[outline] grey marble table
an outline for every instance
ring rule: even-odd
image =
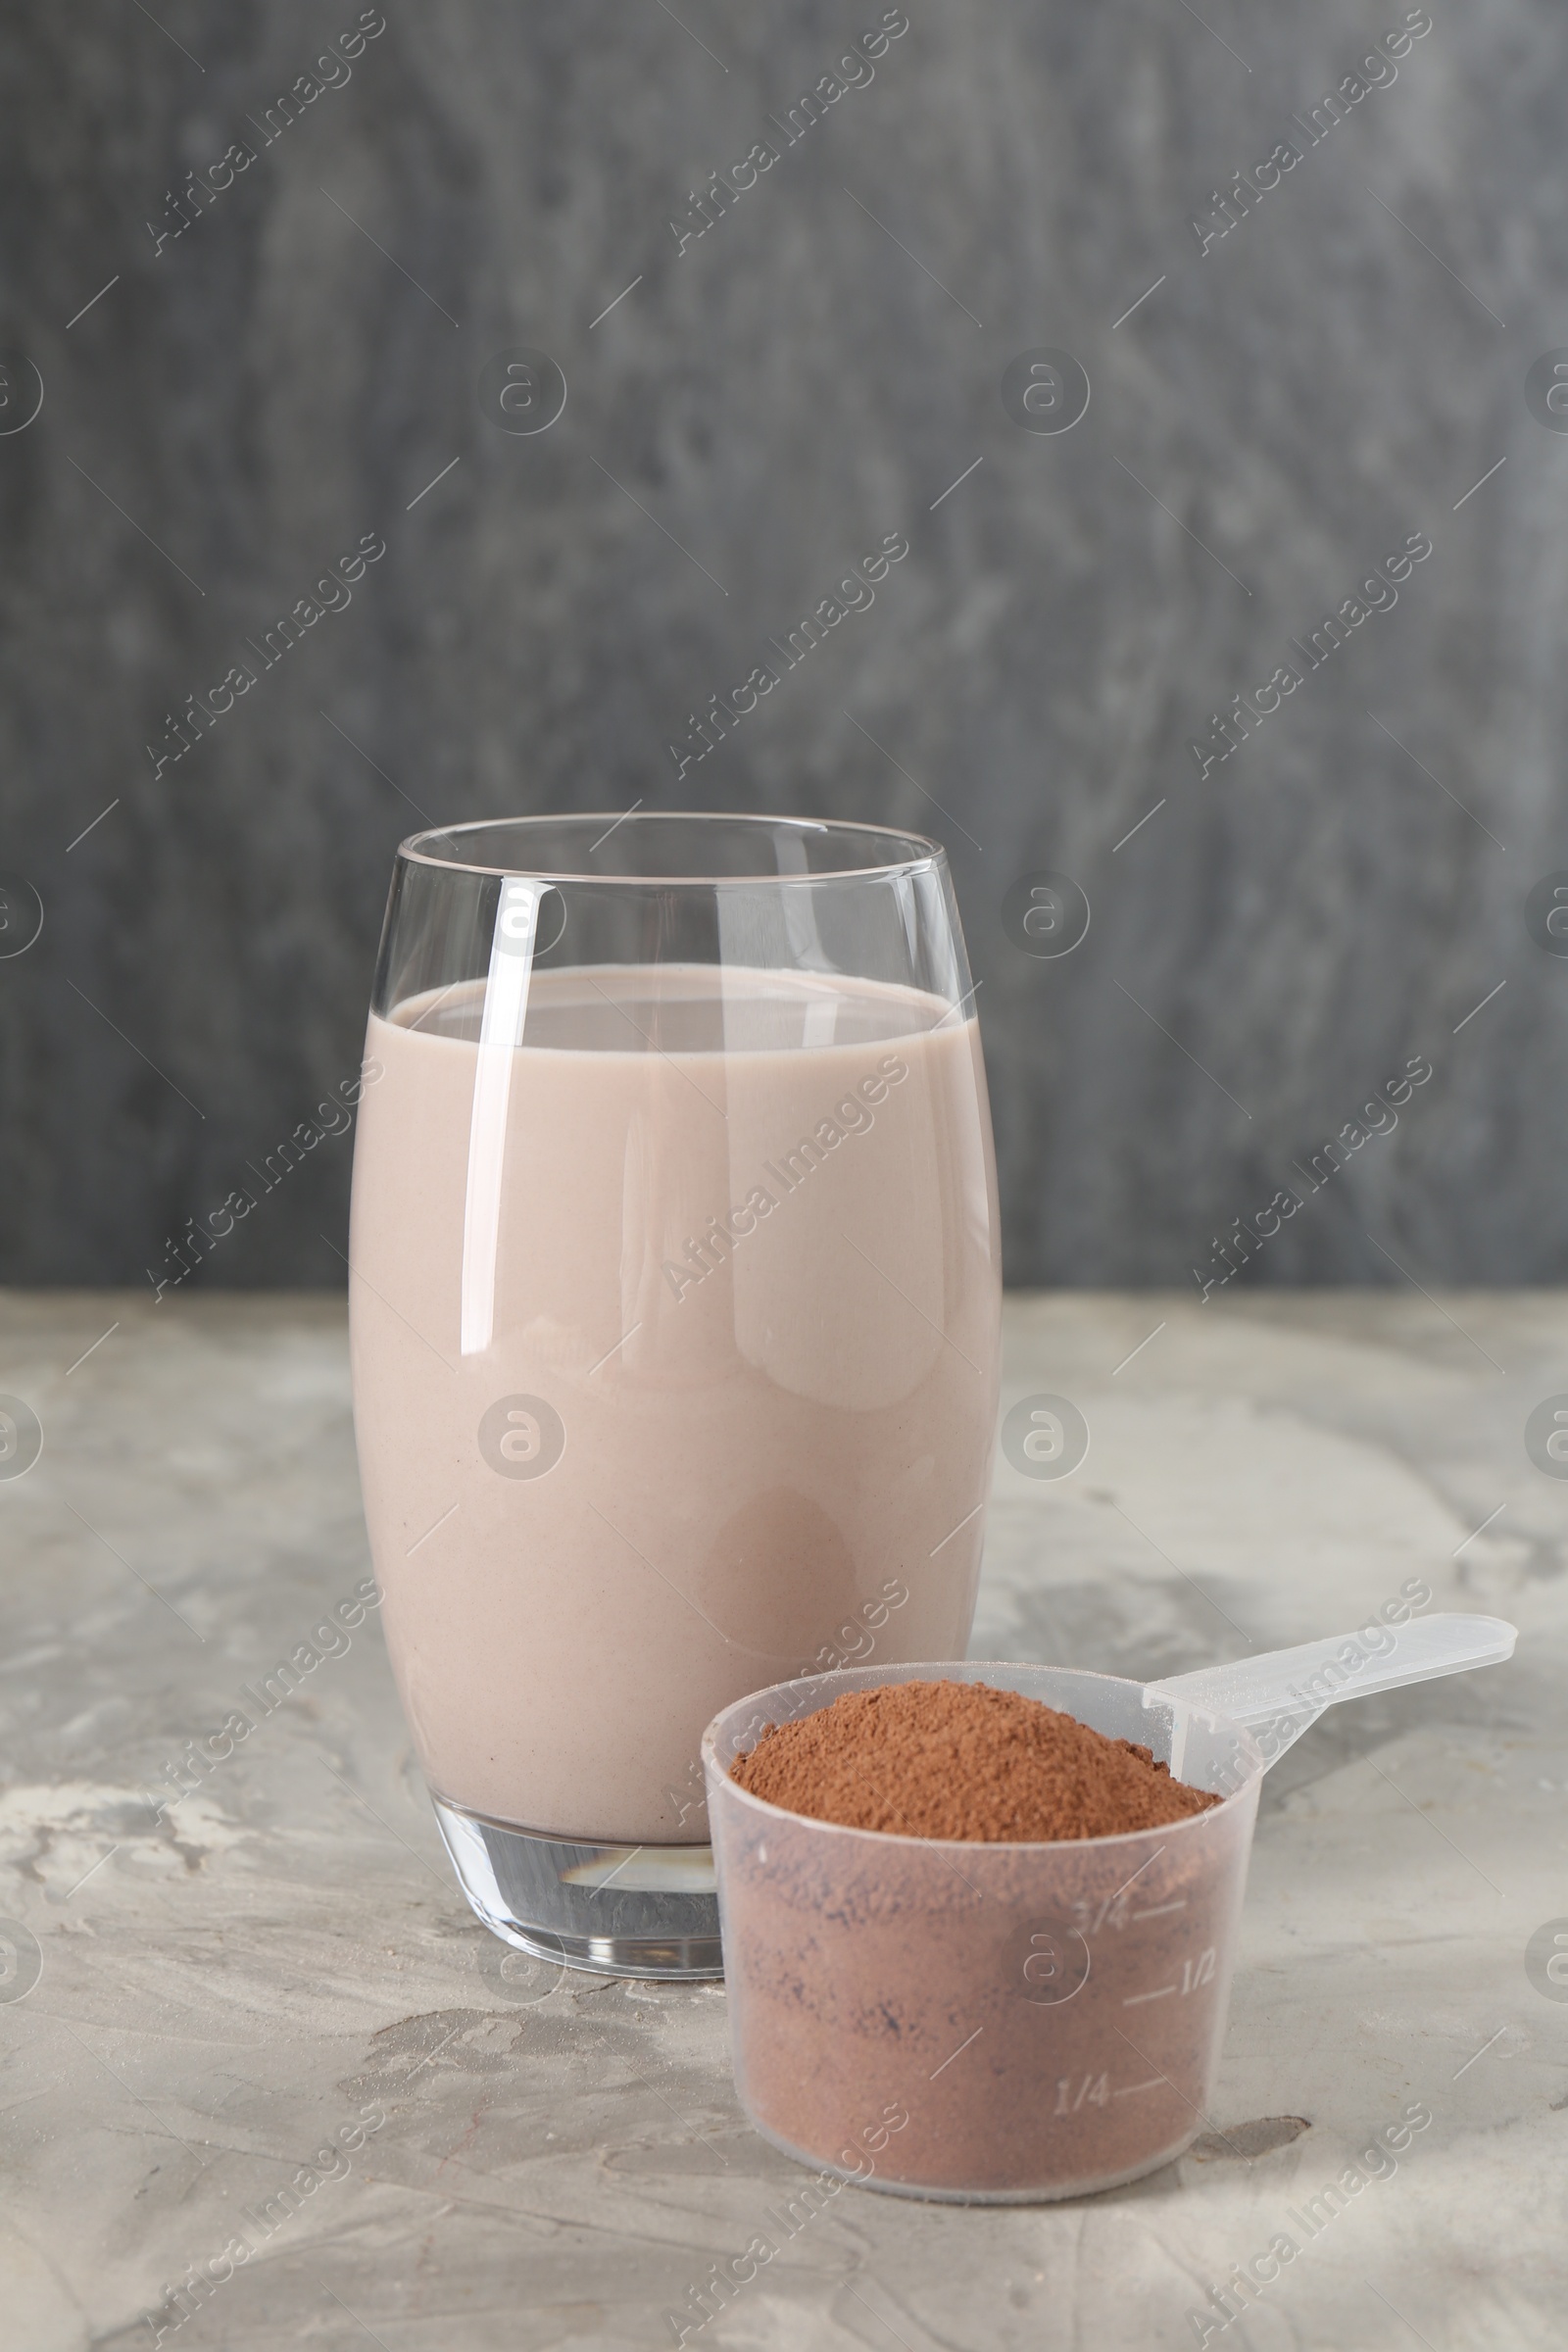
[[[1,1483],[0,1822],[0,2343],[16,2352],[288,2346],[455,2352],[668,2345],[710,2266],[740,2251],[806,2177],[749,2132],[732,2094],[721,1987],[510,1979],[455,1890],[414,1765],[373,1614],[161,1819],[144,1795],[192,1739],[213,1732],[366,1576],[340,1302],[327,1298],[22,1295],[2,1301],[0,1385],[37,1411],[45,1448],[28,1475]],[[1510,1615],[1523,1633],[1512,1664],[1330,1712],[1266,1783],[1213,2135],[1177,2165],[1125,2190],[1060,2207],[958,2210],[845,2190],[692,2340],[743,2347],[1229,2346],[1367,2348],[1556,2346],[1567,2302],[1568,2000],[1544,1973],[1540,1931],[1568,1921],[1568,1493],[1526,1455],[1525,1418],[1568,1381],[1568,1302],[1551,1296],[1382,1294],[1195,1300],[1075,1295],[1009,1301],[1005,1401],[1040,1389],[1074,1397],[1094,1433],[1083,1468],[1057,1484],[1000,1468],[973,1655],[1062,1659],[1145,1676],[1348,1626],[1416,1578],[1445,1605]],[[1227,2328],[1210,2296],[1410,2103],[1432,2121],[1319,2230]],[[167,2292],[244,2234],[254,2251],[182,2323]]]

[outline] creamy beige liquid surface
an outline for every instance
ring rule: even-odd
[[[832,1664],[961,1657],[973,1611],[997,1397],[1001,1265],[994,1166],[977,1027],[908,989],[723,967],[534,971],[520,1048],[507,1050],[497,1112],[497,1048],[477,1044],[481,983],[410,1001],[369,1023],[367,1054],[383,1071],[364,1092],[356,1146],[350,1285],[357,1429],[366,1506],[392,1662],[428,1782],[452,1802],[524,1829],[588,1840],[698,1843],[707,1838],[698,1740],[714,1712],[756,1688]],[[480,1058],[489,1112],[473,1111]]]

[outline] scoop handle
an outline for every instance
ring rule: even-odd
[[[1381,1625],[1162,1680],[1145,1687],[1144,1701],[1166,1700],[1224,1716],[1251,1731],[1271,1765],[1332,1703],[1508,1659],[1514,1651],[1518,1629],[1497,1617],[1441,1613],[1394,1626]],[[1184,1720],[1178,1705],[1177,1740],[1184,1745]],[[1179,1761],[1174,1751],[1169,1769],[1179,1775]]]

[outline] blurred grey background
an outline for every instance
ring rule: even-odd
[[[727,807],[853,816],[935,831],[950,847],[980,994],[1013,1283],[1185,1285],[1220,1269],[1213,1242],[1293,1184],[1303,1204],[1250,1257],[1246,1282],[1528,1282],[1568,1275],[1568,968],[1526,898],[1568,859],[1564,774],[1568,446],[1528,370],[1568,337],[1562,114],[1568,21],[1545,0],[1405,9],[1353,0],[1284,12],[1250,1],[914,0],[878,53],[882,9],[725,0],[97,0],[85,11],[16,0],[2,27],[1,627],[0,1274],[15,1283],[137,1283],[356,1067],[393,845],[422,822],[554,808]],[[202,1269],[215,1284],[340,1284],[352,1140],[330,1135]],[[668,749],[890,533],[910,551],[700,766]],[[1003,909],[1043,869],[1071,878],[1094,911],[1077,948],[1043,958]],[[549,355],[570,390],[548,431],[503,430],[495,363],[520,346]],[[1290,651],[1416,533],[1433,551],[1316,664]],[[1070,431],[1038,431],[1076,381],[1061,367],[1025,413],[1001,390],[1009,362],[1042,349],[1071,355],[1093,393]],[[1210,716],[1289,662],[1303,681],[1222,763]],[[386,549],[288,648],[267,636],[362,540]],[[778,155],[743,193],[693,203],[763,141]],[[1433,1074],[1387,1117],[1360,1107],[1413,1059]],[[1309,1192],[1311,1155],[1340,1135],[1347,1164]],[[238,663],[257,683],[215,711]]]

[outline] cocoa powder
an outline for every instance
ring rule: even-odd
[[[789,1722],[757,1727],[710,1792],[737,2085],[754,2125],[795,2158],[865,2181],[864,2125],[881,2114],[905,2119],[869,2165],[869,2183],[935,2198],[1030,2201],[1104,2189],[1177,2156],[1212,2119],[1210,2109],[1258,1786],[1245,1758],[1226,1760],[1229,1802],[1175,1780],[1144,1749],[1101,1734],[1039,1701],[987,1684],[880,1684]],[[1069,1704],[1081,1679],[1085,1713],[1103,1705],[1100,1677],[1040,1669]],[[1206,1780],[1228,1754],[1224,1738],[1190,1732],[1186,1749]],[[1157,1809],[1129,1831],[1118,1810],[1134,1793]]]
[[[766,1727],[755,1749],[732,1765],[732,1777],[752,1793],[792,1812],[848,1827],[945,1840],[1039,1842],[1120,1835],[1163,1826],[1213,1806],[1219,1797],[1177,1782],[1147,1746],[1109,1738],[1026,1695],[977,1683],[906,1682],[842,1694],[828,1707],[795,1722]]]

